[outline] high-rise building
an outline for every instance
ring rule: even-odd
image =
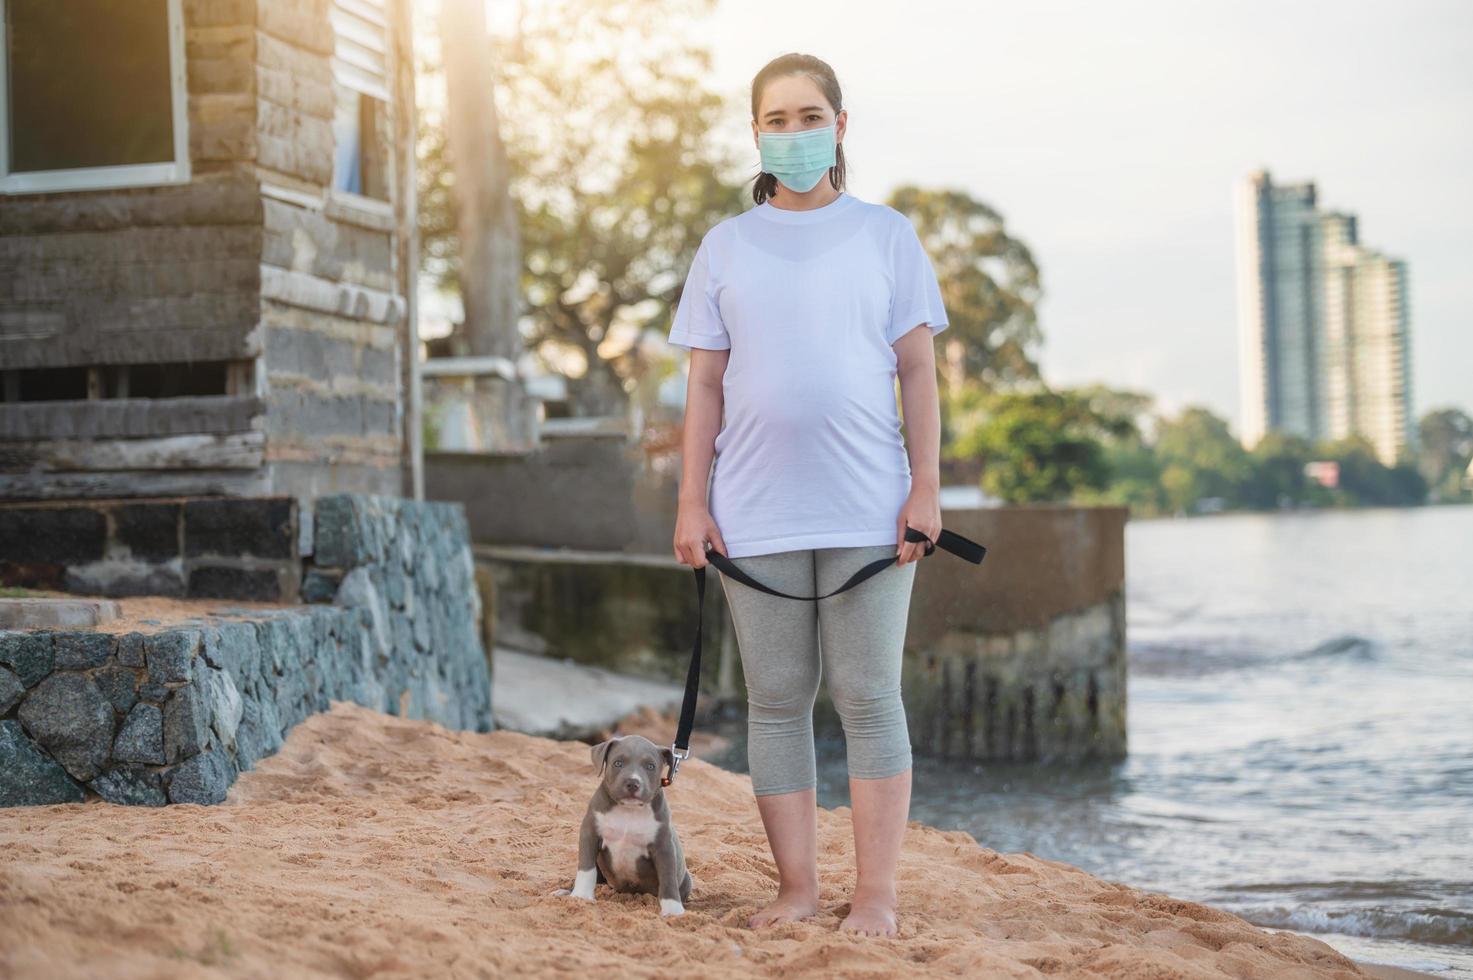
[[[1266,171],[1258,169],[1239,182],[1236,194],[1241,412],[1240,441],[1250,449],[1268,431],[1292,433],[1312,440],[1335,439],[1358,433],[1369,440],[1382,461],[1391,465],[1411,447],[1415,437],[1411,400],[1406,265],[1359,244],[1356,216],[1318,209],[1314,182],[1275,185]]]

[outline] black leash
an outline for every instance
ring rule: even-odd
[[[662,777],[662,786],[669,786],[678,770],[681,761],[689,757],[689,739],[693,727],[701,669],[704,600],[706,583],[706,570],[705,566],[694,569],[698,610],[697,624],[687,676],[683,702],[676,735],[671,747],[672,759],[668,774]],[[745,573],[723,554],[713,549],[706,552],[707,561],[718,568],[722,574],[764,593],[791,600],[815,602],[848,591],[896,562],[896,556],[881,558],[862,567],[837,589],[822,596],[795,596],[768,587]],[[906,542],[926,542],[925,555],[929,556],[938,547],[974,564],[980,564],[985,556],[986,547],[945,529],[940,531],[934,543],[918,530],[907,525],[904,536]]]

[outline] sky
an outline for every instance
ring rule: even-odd
[[[1042,372],[1054,386],[1098,381],[1152,392],[1168,413],[1188,404],[1203,404],[1238,425],[1238,390],[1232,193],[1234,182],[1256,167],[1266,167],[1277,181],[1315,180],[1322,207],[1358,214],[1361,242],[1409,263],[1414,413],[1453,404],[1473,414],[1473,2],[1466,0],[1231,2],[954,2],[858,3],[853,0],[720,0],[717,13],[693,32],[715,55],[713,86],[732,100],[731,137],[750,148],[749,80],[768,59],[792,50],[815,54],[835,68],[850,113],[845,146],[852,195],[880,202],[900,183],[962,189],[993,206],[1034,253],[1042,271]]]

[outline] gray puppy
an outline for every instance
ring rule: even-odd
[[[616,891],[654,894],[659,897],[661,916],[682,915],[693,886],[660,780],[673,759],[670,748],[662,748],[640,735],[614,737],[591,748],[592,761],[602,778],[589,803],[580,828],[578,865],[572,889],[560,889],[553,893],[593,901],[596,883],[609,883]]]

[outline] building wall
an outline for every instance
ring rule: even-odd
[[[404,190],[410,173],[400,162],[404,119],[396,107],[411,76],[400,0],[387,4],[384,109],[371,136],[382,151],[381,201],[331,191],[336,143],[333,125],[344,92],[334,68],[336,6],[329,0],[183,0],[191,180],[180,185],[6,197],[0,216],[0,417],[0,499],[202,494],[313,496],[329,492],[400,493],[405,487],[409,278],[399,241],[411,226]],[[108,380],[126,365],[167,365],[200,379],[212,370],[209,392],[186,398],[139,397]],[[21,402],[16,372],[44,368],[82,368],[88,381],[85,397]]]
[[[90,368],[147,363],[218,362],[247,365],[261,352],[258,332],[262,208],[251,167],[254,151],[253,4],[186,0],[184,5],[191,181],[181,185],[6,197],[0,211],[0,371],[10,372],[41,368]],[[261,408],[247,376],[237,372],[220,396],[166,405],[135,398],[19,403],[7,397],[0,418],[0,494],[7,496],[86,496],[125,484],[149,484],[161,492],[187,491],[252,493],[263,489],[264,437],[255,423]],[[104,477],[86,459],[93,442],[107,442],[114,458]],[[180,477],[179,465],[189,459],[188,477]]]

